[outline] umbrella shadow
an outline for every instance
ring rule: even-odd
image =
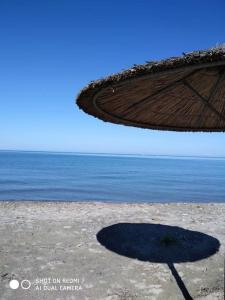
[[[144,261],[156,263],[166,263],[170,269],[184,297],[187,300],[193,299],[189,293],[183,281],[174,266],[175,263],[193,262],[207,258],[217,252],[220,246],[220,242],[215,238],[209,235],[196,231],[189,230],[179,227],[159,224],[139,223],[119,223],[103,228],[96,235],[98,242],[108,249],[120,255]]]

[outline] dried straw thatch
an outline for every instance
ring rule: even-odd
[[[157,62],[148,62],[142,65],[135,65],[130,69],[103,79],[92,82],[79,93],[77,100],[77,105],[87,113],[106,121],[131,126],[154,129],[182,131],[225,131],[225,48],[222,46],[203,51],[197,51],[189,53],[184,53],[182,57],[174,57]]]

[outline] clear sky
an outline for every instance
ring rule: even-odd
[[[81,88],[91,81],[148,60],[154,60],[179,55],[183,52],[206,48],[225,42],[225,0],[190,0],[186,1],[176,0],[109,0],[0,0],[0,36],[1,40],[0,53],[0,149],[41,150],[60,151],[126,153],[225,156],[225,133],[181,133],[146,130],[105,123],[85,114],[75,106],[75,98]]]

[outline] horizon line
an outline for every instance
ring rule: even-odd
[[[90,152],[82,151],[84,152],[76,151],[67,151],[47,150],[38,150],[10,149],[0,149],[0,152],[24,152],[53,153],[64,153],[82,155],[97,155],[102,156],[100,155],[109,156],[129,156],[148,157],[150,156],[155,157],[178,157],[202,158],[216,158],[225,159],[225,156],[220,156],[200,155],[196,155],[176,154],[152,154],[132,153],[121,153],[101,152]]]

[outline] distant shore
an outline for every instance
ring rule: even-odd
[[[220,245],[219,251],[207,258],[193,262],[182,262],[174,264],[179,275],[193,299],[223,299],[225,236],[225,204],[179,203],[160,204],[154,203],[131,203],[77,202],[62,202],[0,201],[0,265],[1,275],[0,294],[3,300],[58,299],[88,299],[92,300],[149,299],[170,300],[183,299],[182,293],[168,267],[165,263],[159,263],[143,261],[118,254],[105,248],[96,238],[96,234],[107,226],[124,223],[134,224],[139,223],[178,226],[183,229],[195,231],[206,234],[219,241]],[[13,279],[18,280],[26,288],[10,289],[9,282]]]

